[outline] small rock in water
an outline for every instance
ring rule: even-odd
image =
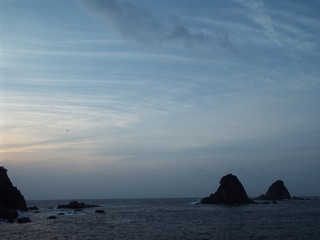
[[[48,219],[56,219],[56,216],[50,216],[48,217],[46,218]]]
[[[99,213],[105,213],[105,211],[103,210],[97,210],[94,212]]]
[[[59,209],[63,208],[64,209],[71,209],[78,210],[86,208],[100,207],[97,205],[87,204],[80,202],[76,201],[72,201],[70,202],[69,203],[65,205],[61,204],[63,205],[58,205],[57,209],[58,208]]]
[[[26,223],[31,222],[31,221],[29,217],[21,217],[23,218],[18,218],[17,221],[17,223]]]

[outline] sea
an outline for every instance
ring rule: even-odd
[[[0,222],[0,240],[39,240],[43,239],[62,240],[80,240],[133,239],[145,240],[160,239],[194,239],[233,240],[264,239],[299,240],[303,239],[310,240],[320,240],[320,197],[309,197],[308,200],[285,200],[269,204],[231,205],[212,205],[198,204],[197,198],[145,199],[116,199],[94,200],[78,200],[87,204],[98,204],[99,208],[90,208],[79,211],[57,209],[58,204],[67,204],[70,200],[38,201],[27,201],[28,206],[36,206],[40,209],[25,213],[19,212],[20,216],[30,217],[32,222],[23,224]],[[97,209],[105,210],[105,213],[95,213]],[[56,219],[46,219],[50,216],[56,216]]]

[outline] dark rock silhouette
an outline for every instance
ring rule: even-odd
[[[31,222],[31,221],[29,217],[21,217],[23,218],[18,218],[17,221],[17,223],[26,223]]]
[[[40,209],[36,206],[31,206],[33,207],[27,207],[28,210],[38,210]]]
[[[90,204],[88,205],[84,203],[76,201],[72,201],[67,204],[65,205],[60,205],[56,208],[63,209],[69,209],[80,210],[86,208],[100,207],[97,205],[90,205]]]
[[[56,216],[50,216],[48,217],[46,218],[48,219],[56,219]]]
[[[94,212],[96,213],[105,213],[105,211],[100,209],[99,209]]]
[[[257,198],[259,200],[277,200],[288,199],[292,199],[290,194],[286,187],[285,186],[282,180],[278,180],[272,184],[269,188],[267,192],[267,193],[262,195]]]
[[[205,198],[201,199],[201,203],[208,204],[249,204],[254,203],[247,195],[245,190],[241,183],[235,175],[229,174],[223,177],[222,177],[220,181],[220,185],[216,192]]]
[[[4,207],[0,205],[0,219],[5,219],[9,220],[16,219],[18,216],[18,212],[15,210],[5,207]]]
[[[7,219],[17,218],[18,216],[16,209],[17,210],[27,211],[26,202],[23,196],[19,190],[12,184],[7,174],[7,169],[4,169],[6,168],[0,166],[0,218]]]

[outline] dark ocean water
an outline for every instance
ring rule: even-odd
[[[37,205],[40,209],[38,214],[33,211],[24,214],[32,219],[32,223],[21,224],[0,222],[0,240],[57,239],[83,239],[87,240],[102,239],[219,239],[273,239],[290,240],[297,239],[320,240],[320,198],[312,198],[302,201],[295,200],[279,201],[278,204],[233,206],[192,204],[198,199],[185,199],[146,199],[124,200],[82,200],[88,204],[99,204],[105,213],[101,214],[95,213],[95,209],[87,209],[81,212],[76,212],[68,210],[61,210],[54,208],[59,204],[64,204],[70,201],[29,201],[28,206]],[[57,219],[46,219],[51,215],[56,215]],[[62,212],[66,215],[57,215]]]

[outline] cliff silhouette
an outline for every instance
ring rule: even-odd
[[[7,174],[7,169],[4,169],[6,168],[0,166],[0,218],[7,219],[13,218],[17,218],[18,217],[17,210],[27,211],[26,201],[25,201],[24,197],[18,189],[14,186],[13,185]]]

